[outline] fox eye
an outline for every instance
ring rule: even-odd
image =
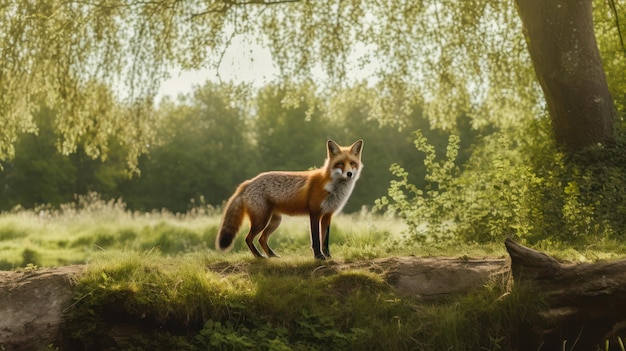
[[[350,164],[352,168],[356,168],[357,167],[357,163],[353,161],[351,161]]]
[[[337,162],[333,167],[334,168],[343,168],[343,164],[341,162]]]

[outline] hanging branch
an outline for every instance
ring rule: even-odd
[[[623,37],[620,26],[619,17],[617,10],[617,7],[615,3],[615,0],[609,0],[608,2],[615,17],[615,22],[617,29],[621,47],[625,54],[626,54],[626,47],[624,43]]]
[[[287,3],[293,3],[301,1],[299,0],[278,0],[274,1],[256,0],[239,1],[229,0],[225,0],[219,8],[208,9],[208,10],[198,13],[192,15],[191,17],[192,19],[206,15],[212,13],[224,13],[234,6],[253,5],[277,5]]]

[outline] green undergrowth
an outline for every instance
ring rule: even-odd
[[[163,256],[169,257],[201,252],[209,256],[219,255],[213,248],[221,219],[219,210],[208,208],[197,208],[185,214],[173,214],[166,212],[138,213],[127,211],[123,202],[100,200],[95,194],[89,198],[80,200],[77,204],[68,204],[59,209],[44,208],[32,210],[20,209],[0,214],[0,270],[9,270],[30,265],[42,267],[86,263],[101,252],[120,251],[154,251]],[[331,248],[340,255],[348,259],[372,258],[388,255],[392,252],[400,252],[402,239],[403,225],[396,221],[366,213],[362,214],[335,216],[331,229]],[[309,220],[304,217],[287,217],[270,240],[270,245],[280,254],[292,253],[310,256]],[[234,243],[233,252],[249,252],[244,240],[249,223],[245,221]]]
[[[519,289],[511,289],[507,281],[493,281],[469,295],[435,305],[421,302],[411,297],[401,296],[385,281],[384,272],[375,272],[365,269],[338,269],[341,265],[335,261],[322,262],[295,256],[272,260],[255,260],[236,254],[228,259],[191,254],[175,258],[167,258],[154,253],[119,252],[102,254],[93,261],[77,282],[75,303],[66,311],[63,348],[73,350],[113,349],[136,350],[348,350],[497,350],[506,349],[518,340],[520,326],[527,325],[541,304],[536,295]]]
[[[101,253],[130,252],[153,252],[164,257],[175,257],[198,254],[216,258],[227,258],[236,253],[248,258],[249,252],[244,240],[249,223],[245,221],[231,251],[227,253],[218,253],[213,249],[221,218],[220,211],[210,207],[196,208],[184,214],[174,214],[166,212],[137,213],[126,210],[124,203],[119,201],[103,201],[93,194],[85,198],[79,197],[78,203],[63,205],[59,210],[46,207],[33,210],[20,209],[0,214],[0,270],[9,270],[30,265],[40,267],[87,263]],[[503,243],[499,241],[482,242],[464,241],[458,238],[431,236],[416,240],[401,219],[366,212],[347,215],[341,214],[334,217],[331,227],[331,251],[333,256],[349,262],[394,256],[506,257]],[[626,247],[620,239],[600,237],[580,245],[547,239],[529,246],[564,260],[583,262],[613,259],[626,257]],[[295,255],[308,258],[312,255],[310,247],[309,220],[304,217],[285,217],[275,234],[271,236],[269,243],[279,255]],[[522,239],[522,244],[530,245]]]

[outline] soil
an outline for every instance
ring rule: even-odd
[[[62,324],[64,311],[74,303],[72,284],[86,266],[75,265],[62,267],[33,269],[23,269],[15,271],[0,271],[0,350],[38,350],[47,349],[49,345],[59,339],[59,331]],[[387,282],[396,288],[399,295],[431,300],[435,300],[466,292],[483,285],[495,276],[503,276],[509,273],[509,259],[482,259],[419,257],[395,257],[369,260],[352,263],[333,263],[322,266],[337,271],[359,268],[383,274]]]

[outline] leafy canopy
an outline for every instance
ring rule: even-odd
[[[538,90],[532,79],[518,19],[511,4],[498,1],[431,2],[369,1],[218,1],[206,3],[172,0],[141,2],[116,0],[80,2],[57,0],[17,0],[0,5],[0,23],[5,29],[0,37],[0,118],[4,126],[0,138],[0,160],[13,156],[13,145],[19,132],[37,132],[32,113],[42,101],[59,112],[55,124],[59,132],[59,149],[70,154],[82,143],[90,157],[106,157],[110,135],[116,135],[120,143],[130,146],[128,158],[131,166],[152,140],[151,100],[170,68],[194,69],[219,64],[224,50],[235,36],[244,35],[250,41],[268,45],[284,81],[302,82],[322,76],[329,95],[349,81],[350,66],[374,68],[369,81],[381,93],[369,102],[374,116],[389,121],[401,122],[422,95],[426,97],[426,113],[437,126],[450,126],[459,114],[481,115],[480,123],[516,119],[525,108],[536,105]],[[486,113],[497,106],[503,113],[495,114]]]
[[[522,33],[521,24],[513,3],[493,0],[444,1],[348,0],[313,1],[283,0],[226,0],[206,2],[183,0],[132,1],[118,0],[70,1],[66,0],[4,1],[0,7],[0,104],[0,161],[14,156],[13,145],[19,132],[37,132],[37,126],[31,115],[42,102],[60,113],[54,122],[59,134],[58,148],[65,154],[74,152],[81,143],[90,157],[106,158],[112,134],[120,144],[129,146],[128,161],[131,168],[153,139],[151,100],[171,68],[194,69],[220,65],[224,51],[236,36],[243,36],[247,42],[269,46],[283,82],[300,83],[318,79],[324,83],[322,90],[331,96],[351,82],[352,72],[372,70],[367,83],[378,92],[368,103],[372,116],[382,121],[403,125],[417,101],[424,99],[424,112],[434,126],[450,128],[461,115],[470,116],[474,128],[490,124],[509,125],[537,115],[542,106],[541,92],[536,83]],[[625,63],[618,47],[619,39],[614,12],[598,0],[595,13],[597,32],[606,70],[623,73]],[[624,75],[608,75],[613,94],[623,91]],[[296,91],[284,101],[297,104]]]

